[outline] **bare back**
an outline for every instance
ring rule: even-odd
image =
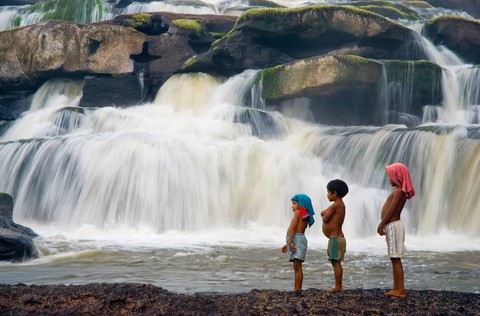
[[[325,210],[321,212],[323,222],[322,226],[322,230],[324,234],[327,238],[334,237],[345,237],[342,230],[342,226],[345,218],[345,205],[342,199],[338,199],[333,203]]]

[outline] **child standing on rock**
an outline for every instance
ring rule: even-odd
[[[294,289],[298,294],[302,291],[303,275],[303,269],[302,264],[305,260],[307,248],[307,240],[305,235],[305,231],[308,225],[310,228],[314,223],[313,215],[315,214],[310,198],[304,194],[298,194],[291,198],[292,204],[292,210],[294,214],[290,224],[287,230],[286,243],[282,248],[282,253],[289,253],[289,261],[293,262],[294,274]]]
[[[388,254],[391,260],[393,273],[393,288],[385,295],[402,298],[406,297],[406,292],[404,286],[404,274],[401,259],[404,256],[405,250],[404,242],[405,238],[405,229],[404,225],[401,221],[400,216],[407,199],[411,199],[415,193],[414,187],[410,176],[410,172],[404,164],[400,163],[395,163],[385,167],[388,177],[388,181],[394,188],[393,192],[389,195],[381,211],[381,221],[377,229],[378,234],[382,236],[386,235],[386,241],[388,249]]]
[[[343,270],[341,262],[344,258],[344,255],[346,251],[346,240],[342,228],[346,212],[346,208],[342,198],[349,192],[347,184],[344,181],[337,179],[330,181],[327,185],[327,197],[330,202],[334,202],[329,207],[321,212],[322,220],[322,230],[325,236],[329,238],[327,250],[328,259],[331,263],[333,267],[335,280],[335,287],[329,290],[329,292],[336,292],[343,291],[342,278],[343,280]]]

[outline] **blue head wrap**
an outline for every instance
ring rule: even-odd
[[[291,198],[292,201],[296,201],[301,207],[305,208],[309,215],[308,224],[310,228],[314,223],[315,222],[313,216],[315,214],[311,200],[307,195],[303,194],[297,194]]]

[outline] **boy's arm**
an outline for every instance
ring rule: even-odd
[[[323,223],[328,223],[335,212],[336,210],[335,204],[333,204],[330,206],[325,210],[321,212],[322,220]]]
[[[400,189],[396,189],[393,193],[393,197],[388,209],[384,216],[381,218],[381,222],[378,226],[377,231],[380,235],[384,235],[385,234],[384,230],[384,226],[389,223],[390,223],[396,212],[397,212],[398,206],[401,202],[404,196],[404,192]]]
[[[300,212],[300,210],[296,210],[294,213],[292,220],[289,227],[287,231],[287,234],[289,238],[289,244],[291,247],[294,241],[294,236],[296,232],[296,228],[301,217]]]

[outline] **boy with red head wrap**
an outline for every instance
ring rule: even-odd
[[[382,236],[385,235],[388,249],[388,254],[391,260],[392,264],[394,284],[392,290],[386,293],[389,296],[404,298],[407,295],[404,287],[404,278],[403,267],[401,259],[404,255],[405,249],[404,243],[405,237],[405,228],[400,219],[400,216],[407,199],[411,199],[414,195],[415,191],[408,168],[403,163],[395,163],[385,167],[388,177],[389,182],[394,188],[393,192],[388,197],[382,209],[381,216],[381,221],[377,229],[378,234]]]

